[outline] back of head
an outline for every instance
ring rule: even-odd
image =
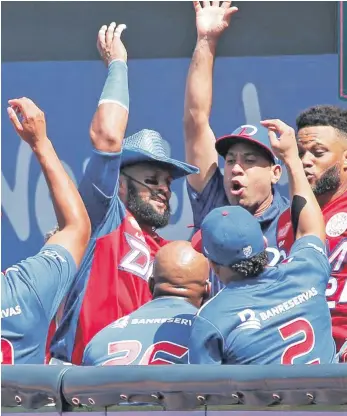
[[[173,241],[160,248],[155,257],[152,281],[152,289],[154,297],[163,296],[174,296],[186,298],[199,307],[205,295],[208,278],[209,266],[208,262],[204,256],[196,251],[192,246],[190,242],[184,241]]]
[[[205,218],[201,227],[203,251],[208,259],[212,262],[212,266],[223,282],[227,283],[232,280],[247,277],[254,277],[262,272],[267,263],[267,256],[265,250],[265,242],[260,225],[257,219],[246,210],[239,206],[227,206],[225,207],[217,208],[210,212]]]

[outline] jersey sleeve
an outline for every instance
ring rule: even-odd
[[[48,320],[51,321],[55,315],[60,305],[70,288],[77,270],[76,265],[70,253],[64,247],[57,245],[45,245],[37,255],[29,258],[6,270],[5,275],[6,283],[9,287],[7,293],[12,293],[23,302],[27,303],[29,308],[34,295],[42,307]]]
[[[224,347],[224,342],[222,334],[219,331],[210,321],[201,316],[197,315],[194,320],[189,342],[189,364],[222,364],[223,351]]]
[[[119,178],[121,159],[121,152],[117,153],[111,153],[101,152],[94,149],[93,154],[87,166],[85,173],[79,186],[79,190],[90,218],[93,231],[100,225],[107,213],[110,203],[114,198],[118,198]]]
[[[325,246],[319,238],[313,235],[307,235],[295,241],[291,249],[288,257],[288,261],[294,260],[292,261],[300,262],[300,269],[305,271],[305,266],[309,272],[323,278],[322,283],[326,285],[330,277],[331,269],[327,255]]]
[[[196,192],[192,186],[186,180],[188,194],[192,208],[194,225],[195,229],[199,229],[203,220],[207,214],[215,208],[229,204],[224,191],[223,180],[223,175],[218,167],[215,172],[201,193]]]

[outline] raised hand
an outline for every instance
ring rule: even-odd
[[[121,60],[127,63],[127,52],[125,47],[123,43],[120,38],[123,30],[127,28],[125,24],[119,24],[118,27],[114,21],[109,26],[103,25],[100,29],[98,33],[97,44],[97,48],[106,66],[107,66],[114,60]]]
[[[10,106],[7,109],[10,121],[11,121],[18,135],[32,147],[36,145],[39,142],[47,139],[46,124],[44,113],[37,107],[33,101],[25,97],[17,99],[12,99],[8,101]]]
[[[221,2],[217,1],[202,1],[202,7],[199,1],[195,1],[193,2],[196,13],[196,23],[198,38],[207,38],[213,40],[217,39],[229,25],[231,16],[238,11],[238,7],[231,7],[232,1],[226,1]]]
[[[286,124],[282,121],[278,119],[274,119],[270,120],[265,120],[260,122],[264,127],[268,128],[269,136],[270,141],[272,149],[275,155],[284,162],[289,161],[294,157],[298,157],[298,150],[295,133],[294,129]]]

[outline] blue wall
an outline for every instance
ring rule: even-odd
[[[16,137],[5,110],[9,98],[26,96],[34,100],[45,112],[48,125],[48,133],[67,169],[77,182],[81,179],[84,167],[90,154],[88,130],[104,82],[106,70],[100,62],[52,62],[6,63],[2,65],[2,269],[36,252],[43,243],[43,234],[55,225],[55,218],[46,186],[38,165],[32,156],[29,148]],[[280,118],[293,125],[297,113],[308,106],[320,103],[340,104],[347,108],[347,104],[338,100],[338,60],[336,55],[298,56],[243,58],[219,58],[216,64],[212,125],[217,136],[233,131],[237,125],[254,122],[262,118],[273,117]],[[131,104],[128,135],[142,128],[156,129],[171,143],[172,156],[183,159],[183,145],[182,122],[185,79],[189,64],[189,59],[164,59],[160,60],[133,60],[129,62],[129,75]],[[161,234],[171,238],[188,238],[191,231],[186,227],[193,222],[183,180],[175,183],[172,201],[173,214],[171,224]],[[285,193],[286,177],[281,181]]]

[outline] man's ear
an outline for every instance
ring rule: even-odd
[[[271,182],[274,186],[280,179],[282,174],[282,167],[278,164],[276,164],[271,166]]]

